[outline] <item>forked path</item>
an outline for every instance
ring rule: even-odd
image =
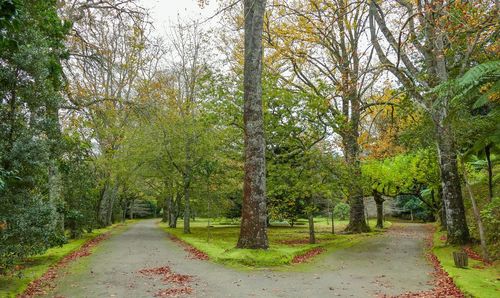
[[[156,226],[156,220],[145,220],[133,225],[123,233],[113,236],[102,243],[95,253],[72,264],[64,269],[56,283],[56,288],[46,297],[154,297],[155,293],[168,287],[158,279],[151,279],[139,273],[140,269],[168,266],[176,273],[191,275],[195,278],[189,285],[193,290],[191,297],[323,297],[327,296],[348,297],[373,297],[380,294],[395,295],[410,291],[418,291],[432,288],[427,283],[430,279],[432,268],[424,258],[424,239],[427,231],[423,225],[415,224],[397,224],[388,232],[382,235],[373,237],[350,248],[338,250],[326,256],[321,257],[307,272],[255,271],[244,272],[232,269],[207,261],[189,259],[182,247],[167,238],[166,233]]]

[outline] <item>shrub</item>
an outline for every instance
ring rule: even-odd
[[[335,217],[340,219],[341,220],[346,220],[349,215],[350,210],[350,206],[348,204],[341,202],[336,205],[334,209],[334,215]]]

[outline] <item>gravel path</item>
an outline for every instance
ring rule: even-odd
[[[351,248],[341,249],[321,258],[306,272],[256,271],[242,272],[206,261],[188,259],[184,250],[177,244],[168,239],[166,233],[156,226],[156,220],[145,220],[137,223],[121,234],[115,235],[101,244],[95,253],[72,264],[61,273],[56,288],[45,297],[153,297],[159,290],[169,288],[158,279],[151,279],[138,273],[139,269],[168,266],[176,273],[192,275],[194,279],[189,285],[193,290],[192,297],[350,297],[373,297],[380,294],[396,295],[404,292],[425,290],[432,288],[427,283],[430,279],[429,273],[433,269],[426,261],[423,254],[423,241],[426,234],[425,226],[418,224],[396,224],[385,234],[369,238]]]

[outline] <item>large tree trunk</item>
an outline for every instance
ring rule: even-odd
[[[443,194],[442,198],[446,213],[446,224],[448,237],[448,241],[453,244],[464,244],[469,242],[469,232],[466,220],[465,212],[457,164],[457,158],[453,142],[450,124],[443,120],[436,121],[437,143],[438,151]]]
[[[383,228],[383,205],[384,199],[381,194],[376,190],[374,188],[373,193],[373,197],[376,204],[377,216],[377,220],[376,227],[379,228]]]
[[[163,206],[162,222],[168,223],[169,222],[170,214],[172,211],[172,198],[170,194],[165,198]]]
[[[350,207],[349,222],[348,226],[346,227],[346,231],[352,233],[361,233],[370,231],[365,219],[365,211],[363,199],[363,191],[361,183],[361,169],[359,159],[359,146],[357,142],[357,127],[343,137],[344,141],[344,151],[345,157],[350,173],[351,180],[349,183],[349,203]]]
[[[263,22],[266,0],[244,0],[245,32],[244,91],[244,113],[245,171],[243,195],[242,218],[239,240],[237,244],[237,248],[268,249],[267,227],[266,185],[265,158],[265,142],[264,137],[261,76],[262,70],[262,38]]]

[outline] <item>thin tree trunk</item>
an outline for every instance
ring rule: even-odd
[[[315,236],[314,221],[313,212],[310,212],[308,216],[309,235],[309,242],[310,244],[314,244],[316,243]]]
[[[133,213],[134,203],[135,199],[132,199],[129,204],[129,219],[133,219]]]
[[[378,191],[374,189],[373,192],[372,190],[374,200],[376,204],[377,216],[377,221],[376,228],[383,228],[383,204],[384,200],[382,196]]]
[[[167,195],[164,201],[162,218],[162,222],[168,223],[169,221],[171,211],[172,213],[171,207],[172,209],[172,198],[170,194],[168,195]]]
[[[465,211],[463,201],[457,164],[457,158],[453,142],[450,124],[443,120],[435,121],[437,128],[437,140],[440,169],[443,193],[443,202],[446,212],[446,222],[448,238],[449,243],[454,244],[464,244],[469,242],[469,232],[466,220]],[[444,119],[444,115],[440,115],[438,119]]]
[[[178,217],[180,213],[180,201],[182,200],[182,196],[181,196],[178,194],[177,193],[175,199],[173,202],[172,210],[170,214],[171,215],[170,218],[169,227],[172,228],[177,228],[177,223]]]
[[[463,169],[463,175],[466,187],[472,204],[473,209],[473,213],[477,223],[481,246],[483,258],[488,261],[490,257],[488,252],[485,235],[484,228],[483,224],[481,219],[480,212],[475,199],[472,192],[469,182],[468,183],[467,173],[464,164]]]
[[[332,207],[331,216],[331,233],[334,234],[335,234],[334,223],[334,214],[333,209]]]
[[[488,198],[490,203],[492,201],[493,195],[493,175],[492,171],[491,152],[491,144],[489,144],[484,149],[487,162],[488,176],[488,183],[489,196]]]
[[[190,177],[187,175],[190,175],[190,169],[188,169],[189,174],[186,174],[186,176],[184,179],[184,222],[183,231],[186,235],[187,234],[191,233],[190,228]]]
[[[263,23],[266,0],[244,0],[245,32],[244,93],[244,114],[245,172],[243,192],[242,217],[239,240],[237,244],[237,248],[268,249],[267,224],[265,152],[264,130],[263,125],[262,88],[261,80],[262,66],[262,39]]]

